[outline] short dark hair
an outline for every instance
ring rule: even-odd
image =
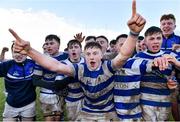
[[[117,41],[114,39],[110,41],[110,46],[111,44],[115,45]]]
[[[146,30],[144,35],[145,37],[150,36],[153,34],[157,33],[161,33],[162,35],[162,31],[159,27],[153,26],[150,27]]]
[[[144,37],[142,36],[138,36],[138,40],[140,40],[140,41],[144,39]]]
[[[97,48],[101,50],[102,50],[102,49],[101,45],[97,42],[90,42],[86,44],[84,48],[84,50],[88,49],[89,48]]]
[[[176,21],[176,19],[174,15],[172,14],[165,14],[161,16],[160,21],[161,22],[163,20],[173,19],[175,23]]]
[[[96,40],[96,37],[94,36],[87,36],[85,40],[86,41],[90,40],[91,39],[92,39]]]
[[[75,39],[73,39],[69,41],[67,45],[67,49],[68,48],[73,45],[76,44],[78,44],[80,47],[81,49],[82,47],[81,43],[77,40]]]
[[[109,43],[108,39],[106,39],[108,38],[103,35],[99,35],[101,36],[97,36],[96,39],[97,41],[98,38],[102,38],[106,40],[107,42],[108,43]]]
[[[126,34],[122,34],[116,37],[116,41],[118,41],[120,37],[121,38],[127,38],[129,36]]]
[[[48,34],[45,38],[45,42],[49,40],[50,40],[50,41],[54,39],[55,40],[60,44],[60,39],[57,35],[51,34],[49,36]]]

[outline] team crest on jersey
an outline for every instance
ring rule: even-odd
[[[13,76],[19,76],[20,75],[16,70],[13,74]]]

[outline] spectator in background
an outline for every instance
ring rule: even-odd
[[[136,43],[136,47],[135,54],[142,51],[146,50],[146,46],[144,41],[144,37],[143,36],[139,36],[137,42]]]
[[[111,52],[115,52],[116,50],[116,40],[114,39],[110,41],[110,46],[109,51]]]
[[[116,53],[119,52],[123,44],[127,38],[129,36],[126,34],[122,34],[116,37]]]
[[[107,37],[106,37],[103,35],[96,37],[96,42],[98,42],[101,46],[102,47],[102,51],[103,55],[106,53],[109,45],[109,41],[108,41]]]
[[[126,34],[122,34],[118,36],[117,36],[115,41],[116,43],[114,49],[116,51],[112,52],[107,52],[103,55],[103,59],[109,59],[109,60],[114,58],[119,54],[117,53],[121,50],[120,49],[127,38],[129,36]]]
[[[173,44],[177,44],[180,45],[180,36],[176,35],[175,35],[174,31],[176,27],[176,20],[174,15],[172,14],[165,14],[161,16],[160,21],[160,27],[163,33],[163,38],[162,49],[165,50],[170,50],[170,51],[174,48],[176,48],[172,46],[174,45],[175,46],[177,46]]]
[[[85,44],[89,42],[96,41],[96,37],[94,36],[87,36],[85,39]]]

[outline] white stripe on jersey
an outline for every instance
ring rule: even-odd
[[[130,103],[136,103],[140,101],[140,95],[129,96],[125,96],[121,97],[114,95],[114,101],[117,102]]]
[[[142,107],[138,106],[132,109],[121,109],[121,111],[117,111],[118,114],[123,115],[134,115],[140,112],[141,108]]]
[[[153,101],[160,102],[170,102],[171,100],[171,96],[169,95],[158,95],[145,93],[141,93],[141,98],[142,96],[143,100]]]

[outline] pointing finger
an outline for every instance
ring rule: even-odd
[[[132,3],[132,16],[133,18],[136,14],[136,0],[133,0]]]
[[[9,32],[14,36],[16,40],[21,41],[22,40],[14,30],[10,29],[9,28]]]

